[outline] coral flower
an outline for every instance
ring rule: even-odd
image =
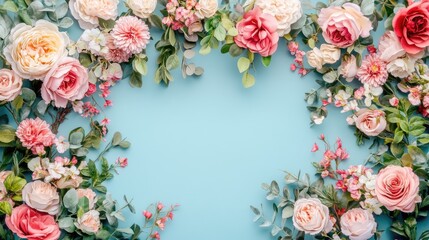
[[[32,150],[33,154],[45,154],[44,147],[52,146],[55,140],[55,136],[50,129],[49,124],[39,118],[34,119],[26,119],[21,122],[17,129],[16,135],[21,141],[23,146],[27,148]]]
[[[148,26],[141,20],[136,17],[132,16],[126,16],[119,18],[114,27],[111,34],[113,38],[113,41],[116,47],[126,52],[134,54],[140,53],[144,49],[149,42],[150,38],[150,34]]]
[[[362,64],[357,73],[358,78],[363,84],[367,84],[373,87],[379,87],[385,84],[386,81],[388,77],[388,71],[387,73],[386,63],[382,60],[381,60],[379,56],[375,54],[371,54],[366,57]]]

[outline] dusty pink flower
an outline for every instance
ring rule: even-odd
[[[143,216],[147,219],[151,219],[153,214],[150,212],[145,210],[144,212],[143,210]]]
[[[69,100],[70,101],[81,100],[85,95],[89,88],[88,75],[87,69],[80,64],[79,60],[69,57],[65,57],[58,62],[58,64],[49,71],[43,81],[43,84],[41,90],[41,94],[46,103],[53,101],[55,106],[65,108]]]
[[[23,146],[27,148],[32,150],[33,154],[45,154],[44,147],[48,147],[53,145],[55,139],[55,135],[51,131],[49,124],[39,118],[34,119],[26,119],[21,122],[16,131],[16,135],[21,141]]]
[[[112,38],[113,36],[113,41],[116,47],[128,53],[135,54],[141,53],[143,49],[145,49],[147,44],[149,43],[150,37],[149,27],[147,26],[145,22],[136,17],[132,16],[125,16],[119,18],[116,23],[111,33]]]
[[[128,165],[128,159],[124,157],[119,157],[116,161],[116,163],[120,166],[124,168]]]
[[[25,203],[29,206],[41,212],[45,212],[49,214],[54,215],[58,214],[61,208],[60,201],[60,197],[58,193],[56,188],[49,183],[46,183],[39,180],[26,184],[22,191],[22,198]]]
[[[393,98],[389,99],[389,103],[394,107],[398,106],[399,102],[399,99],[396,97],[391,97]]]
[[[347,80],[345,81],[351,82],[355,77],[357,73],[358,69],[356,59],[357,58],[353,55],[349,56],[344,58],[343,59],[339,68],[339,73]]]
[[[403,49],[399,40],[395,33],[392,31],[388,31],[380,38],[379,49],[380,53],[380,57],[383,61],[390,62],[396,59],[405,55],[406,53],[404,49]]]
[[[164,230],[166,221],[167,221],[167,218],[165,217],[162,218],[156,221],[156,225],[162,230]]]
[[[22,78],[12,70],[6,69],[1,69],[0,72],[0,101],[12,101],[20,94],[23,82]]]
[[[374,234],[376,230],[377,224],[372,214],[368,211],[361,208],[355,208],[348,211],[343,215],[342,215],[340,220],[341,228],[342,233],[350,238],[350,240],[361,240],[370,239]]]
[[[370,86],[377,87],[384,85],[388,77],[388,71],[387,73],[386,63],[382,60],[381,60],[379,56],[375,54],[371,54],[366,57],[358,71],[357,74],[358,79],[364,84],[369,84]]]
[[[421,197],[419,195],[419,178],[410,167],[404,167],[389,165],[378,173],[375,186],[375,191],[378,201],[390,211],[398,210],[400,211],[409,213],[414,211],[416,204],[422,201]]]
[[[408,100],[409,100],[412,105],[417,106],[421,104],[421,93],[422,87],[420,86],[415,86],[417,87],[413,87],[409,88]]]
[[[272,55],[277,49],[279,38],[277,31],[277,20],[271,15],[262,12],[259,7],[256,7],[252,10],[251,10],[245,14],[242,20],[237,23],[236,27],[238,31],[238,35],[234,39],[235,43],[240,47],[249,49],[252,53],[258,53],[264,57]]]
[[[361,100],[363,97],[365,92],[365,88],[363,87],[359,87],[361,88],[356,89],[354,93],[354,98],[358,100]]]
[[[323,231],[327,233],[332,230],[332,223],[330,222],[329,211],[328,207],[322,204],[320,200],[316,198],[303,199],[296,200],[294,207],[294,213],[292,218],[294,227],[299,230],[303,231],[307,234],[314,235],[318,234]]]
[[[315,142],[311,150],[311,152],[315,152],[319,150],[319,148],[317,144]]]
[[[427,108],[429,107],[429,95],[425,95],[423,99],[423,105],[426,109]]]
[[[108,36],[106,41],[107,41],[106,47],[107,46],[108,47],[108,51],[106,55],[104,56],[106,59],[106,60],[111,62],[118,63],[128,62],[132,55],[132,53],[125,51],[115,46],[113,37],[109,35]]]
[[[98,232],[101,226],[100,217],[99,219],[100,214],[98,211],[94,210],[90,210],[77,219],[76,227],[83,231],[84,233],[92,235],[93,234]]]
[[[23,204],[13,209],[11,215],[6,215],[5,222],[9,229],[20,237],[30,240],[54,240],[59,239],[61,233],[59,227],[56,222],[53,216],[48,214],[39,212]]]
[[[355,119],[356,127],[361,131],[368,136],[377,136],[386,128],[387,124],[385,117],[385,113],[381,110],[361,109],[356,114],[357,118]]]
[[[345,48],[352,45],[360,37],[368,37],[372,28],[371,21],[363,15],[359,6],[353,3],[346,3],[341,6],[332,6],[321,10],[319,15],[318,22],[323,32],[323,36],[327,43],[329,43],[341,48]]]

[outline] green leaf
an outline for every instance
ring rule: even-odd
[[[12,173],[8,175],[4,182],[4,185],[6,189],[7,190],[14,193],[19,193],[27,183],[25,179],[15,176],[16,175]]]
[[[18,12],[18,7],[15,3],[15,2],[8,0],[9,1],[5,1],[3,5],[0,8],[5,9],[3,10],[9,11],[14,13]]]
[[[142,75],[138,72],[133,71],[133,72],[130,77],[130,85],[133,87],[137,88],[141,88],[143,84],[142,77]]]
[[[270,65],[271,61],[271,56],[266,56],[268,57],[262,57],[262,62],[265,67],[268,67]]]
[[[156,27],[160,29],[164,28],[163,27],[162,21],[160,17],[154,14],[151,14],[149,18],[149,21],[151,25]]]
[[[77,191],[73,188],[72,188],[64,195],[63,199],[63,203],[64,207],[68,209],[72,213],[76,211],[76,207],[78,203],[79,202],[78,197]]]
[[[237,66],[240,73],[242,73],[248,70],[250,66],[250,60],[248,58],[244,57],[240,57],[237,63]]]
[[[361,10],[364,15],[368,16],[373,14],[375,9],[375,5],[374,0],[363,0],[361,6]]]
[[[282,211],[282,219],[287,219],[293,216],[293,206],[286,206]]]
[[[332,83],[338,79],[338,75],[337,71],[331,71],[327,72],[327,73],[323,75],[323,80],[328,83]]]
[[[11,215],[12,211],[12,207],[10,203],[7,201],[1,201],[0,204],[0,213],[4,214]]]
[[[19,111],[23,106],[24,102],[24,100],[22,96],[17,96],[11,103],[13,109],[15,109],[15,111]]]
[[[66,17],[62,18],[59,24],[59,27],[65,29],[70,28],[73,24],[74,23],[72,19],[69,17]]]
[[[167,70],[171,70],[176,68],[180,65],[180,61],[178,55],[176,54],[174,54],[172,55],[167,58],[166,65]]]
[[[15,139],[15,130],[12,126],[3,124],[1,125],[0,126],[0,143],[10,143],[14,141]]]
[[[243,75],[242,79],[242,83],[245,88],[249,88],[253,86],[255,84],[255,80],[254,76],[250,74],[247,72],[246,71]]]
[[[115,20],[109,19],[110,20],[105,20],[101,18],[98,19],[99,25],[102,29],[106,29],[109,30],[114,28],[112,27],[114,27],[116,23]]]
[[[119,132],[115,132],[113,137],[112,140],[112,145],[114,146],[118,146],[122,140],[122,134]]]
[[[200,48],[199,53],[202,55],[206,55],[210,53],[211,51],[211,47],[208,45],[204,45]]]
[[[74,219],[71,217],[67,217],[59,219],[58,223],[60,228],[70,233],[72,233],[74,232],[76,228],[74,224]]]
[[[226,37],[226,33],[227,33],[225,28],[221,25],[217,25],[219,26],[215,29],[214,33],[214,37],[219,41],[224,41]]]
[[[103,229],[99,230],[96,234],[96,239],[109,239],[110,236],[111,238],[111,235],[109,231]],[[117,231],[120,229],[115,230]]]
[[[128,141],[121,141],[119,145],[120,147],[124,149],[128,149],[131,145],[132,144]]]

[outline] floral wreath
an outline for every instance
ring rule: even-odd
[[[191,62],[198,44],[200,54],[205,55],[216,49],[238,58],[237,65],[245,88],[255,85],[254,72],[257,58],[267,68],[283,37],[295,61],[289,68],[304,76],[313,71],[320,74],[319,87],[305,94],[312,124],[322,124],[328,113],[328,106],[332,105],[350,114],[346,122],[354,127],[358,145],[370,139],[377,149],[364,164],[343,169],[339,165],[350,157],[338,138],[333,150],[323,135],[319,139],[326,145],[322,160],[314,165],[318,180],[312,183],[308,174],[304,176],[286,173],[286,184],[282,191],[276,181],[263,185],[269,201],[273,201],[274,217],[267,219],[262,208],[251,207],[262,227],[270,228],[272,236],[282,240],[303,238],[305,234],[326,239],[368,239],[382,234],[373,215],[383,214],[393,219],[388,230],[397,237],[409,239],[429,239],[429,229],[417,235],[418,222],[426,217],[429,210],[427,148],[429,137],[427,130],[429,111],[429,68],[425,61],[429,44],[429,1],[357,0],[339,0],[312,4],[294,0],[249,0],[243,3],[224,1],[219,5],[217,0],[162,0],[161,16],[154,14],[158,1],[126,0],[126,11],[119,14],[120,0],[4,0],[0,5],[0,39],[2,68],[0,72],[0,144],[3,156],[0,165],[0,239],[14,239],[14,235],[32,240],[50,239],[138,239],[143,233],[146,239],[159,239],[167,221],[172,219],[176,204],[167,209],[159,201],[143,212],[144,225],[134,224],[128,228],[118,228],[118,220],[124,221],[122,211],[127,208],[134,213],[134,208],[126,196],[122,206],[112,199],[103,183],[112,179],[119,168],[128,166],[128,158],[120,157],[112,164],[104,155],[114,148],[128,149],[131,145],[118,131],[107,141],[109,118],[100,118],[104,109],[111,106],[110,88],[127,77],[132,87],[142,87],[142,78],[148,73],[146,47],[152,39],[150,31],[155,28],[163,34],[154,46],[158,52],[155,82],[168,86],[173,80],[171,70],[181,67],[183,77],[203,75],[204,69]],[[59,125],[73,112],[89,120],[89,128],[78,126],[65,137],[58,134]],[[77,41],[72,41],[64,31],[76,22],[83,31]],[[372,35],[381,21],[386,29],[376,46]],[[311,151],[319,151],[316,143]]]

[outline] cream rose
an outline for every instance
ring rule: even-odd
[[[372,214],[367,210],[359,208],[355,208],[348,211],[343,215],[342,215],[340,220],[341,230],[342,233],[350,238],[350,240],[364,240],[369,239],[373,236],[376,231],[377,224]]]
[[[263,13],[267,13],[275,17],[277,21],[278,25],[277,27],[277,31],[280,36],[287,34],[291,31],[291,25],[298,21],[302,17],[302,13],[301,4],[300,0],[256,0],[254,5],[262,9]]]
[[[323,55],[321,51],[316,47],[306,53],[307,59],[308,62],[310,66],[316,68],[316,69],[320,69],[322,68],[324,63],[323,59]]]
[[[398,58],[390,62],[386,67],[387,67],[387,71],[393,75],[393,76],[401,78],[405,78],[411,75],[415,70],[414,66],[416,60],[408,57],[404,57],[406,58]]]
[[[38,79],[42,79],[46,74],[59,60],[67,55],[67,51],[66,48],[70,41],[66,33],[60,32],[59,31],[57,26],[45,20],[38,20],[33,27],[22,23],[15,26],[11,31],[9,39],[10,43],[4,48],[4,54],[8,63],[11,64],[12,68],[21,78],[31,80]]]
[[[0,101],[12,101],[20,94],[22,86],[22,78],[17,75],[13,70],[5,69],[1,69],[0,72]]]
[[[99,231],[101,223],[100,222],[99,216],[99,212],[95,210],[90,210],[77,219],[76,227],[83,231],[83,232],[91,235]]]
[[[383,111],[379,110],[361,109],[356,114],[357,118],[355,119],[356,127],[362,132],[368,136],[378,136],[386,127],[387,123],[385,118],[385,114]]]
[[[89,208],[92,209],[93,209],[97,200],[96,197],[96,193],[92,190],[88,188],[89,189],[77,189],[77,192],[78,198],[81,198],[86,197],[89,201]]]
[[[419,195],[419,178],[410,167],[403,167],[390,165],[380,171],[376,177],[375,190],[375,194],[378,201],[390,211],[398,210],[403,212],[410,213],[414,211],[416,204],[422,201],[421,197]]]
[[[323,231],[326,232],[330,232],[332,229],[332,224],[330,220],[329,211],[328,207],[322,204],[320,200],[316,198],[310,198],[306,199],[300,199],[295,202],[293,218],[292,217],[294,227],[300,231],[303,231],[307,234],[314,235],[318,234]]]
[[[97,27],[99,23],[98,19],[100,18],[106,20],[112,19],[113,21],[117,17],[118,13],[118,6],[119,0],[70,0],[69,5],[70,11],[74,18],[78,21],[81,28],[85,29],[89,29]]]
[[[352,56],[345,57],[342,62],[339,68],[339,72],[346,80],[346,81],[350,82],[354,79],[357,74],[358,69],[357,65],[356,58],[354,55],[350,55]]]
[[[141,18],[149,18],[149,17],[154,11],[157,5],[157,0],[127,0],[127,2],[126,2],[128,6],[133,12],[135,15]]]
[[[196,15],[201,19],[206,19],[211,17],[216,14],[216,13],[218,9],[218,1],[216,0],[199,0],[196,6]]]
[[[59,195],[56,188],[49,183],[46,183],[38,180],[38,181],[31,182],[26,185],[25,186],[22,191],[22,198],[25,203],[29,206],[41,212],[45,212],[51,215],[55,215],[59,213],[60,209],[60,200]]]
[[[332,45],[328,44],[323,44],[320,46],[320,50],[322,54],[324,63],[333,64],[337,62],[340,58],[341,54],[341,50],[338,48]]]

